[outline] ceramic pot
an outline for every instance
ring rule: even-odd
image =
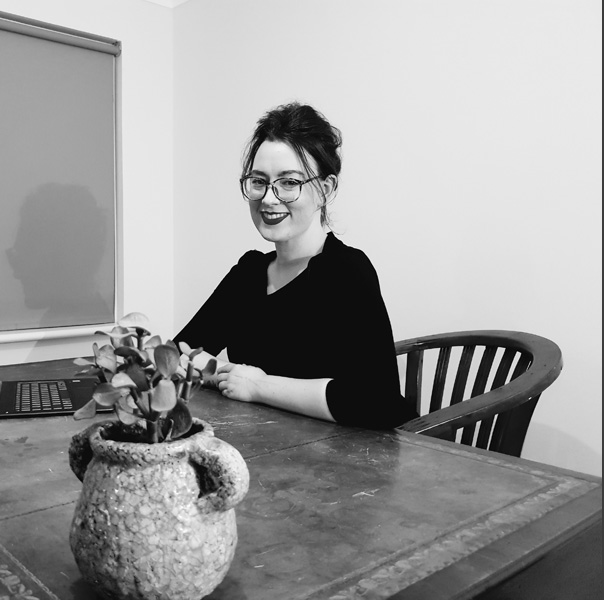
[[[151,444],[132,441],[141,429],[137,426],[128,426],[116,421],[97,423],[72,438],[69,450],[70,467],[83,484],[70,530],[70,545],[80,572],[99,594],[110,600],[199,600],[209,594],[224,578],[233,559],[237,541],[237,532],[234,508],[248,492],[249,475],[245,462],[237,450],[215,436],[209,423],[196,419],[189,437],[165,443]]]

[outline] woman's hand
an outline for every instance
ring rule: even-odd
[[[224,396],[228,398],[245,402],[252,402],[257,401],[260,397],[260,387],[262,382],[267,376],[263,370],[249,365],[228,363],[220,368],[217,373],[218,388]]]
[[[326,387],[331,379],[299,379],[268,375],[259,368],[243,364],[235,364],[229,363],[220,367],[213,378],[217,383],[219,391],[227,398],[245,402],[252,402],[264,404],[289,411],[328,421],[334,421],[326,401]]]

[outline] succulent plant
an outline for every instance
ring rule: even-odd
[[[210,384],[216,368],[215,362],[210,361],[203,371],[197,370],[193,364],[194,357],[202,352],[202,348],[192,349],[185,342],[180,342],[180,350],[171,339],[163,343],[159,336],[151,335],[149,319],[141,313],[133,312],[124,316],[110,332],[96,332],[109,337],[108,343],[101,346],[94,341],[92,359],[80,358],[74,360],[75,364],[85,368],[77,375],[96,376],[99,381],[94,390],[91,400],[73,415],[76,420],[95,417],[98,407],[112,408],[120,421],[129,426],[144,422],[146,435],[140,442],[154,443],[171,441],[185,435],[191,427],[192,419],[188,404],[191,393],[195,386],[201,386],[205,376]]]

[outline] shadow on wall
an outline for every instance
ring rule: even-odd
[[[602,477],[602,456],[580,440],[567,434],[562,430],[537,422],[533,419],[530,424],[521,457],[525,459],[546,463],[596,476]]]
[[[39,187],[24,200],[19,215],[20,220],[17,229],[14,245],[6,251],[14,277],[19,280],[23,290],[25,307],[17,314],[9,316],[16,329],[57,327],[69,325],[87,325],[113,321],[112,298],[104,298],[99,289],[97,275],[102,262],[107,242],[107,218],[88,189],[84,186],[49,183]],[[43,311],[35,322],[31,322],[33,311]]]

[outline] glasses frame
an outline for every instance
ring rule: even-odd
[[[250,175],[240,178],[240,186],[243,197],[248,202],[261,202],[265,198],[269,188],[271,188],[274,195],[281,203],[287,204],[295,202],[300,198],[302,191],[302,186],[310,182],[322,178],[319,176],[314,176],[303,181],[299,180],[294,177],[283,177],[276,179],[272,182],[266,181],[265,190],[264,194],[260,198],[254,199],[248,197],[245,192],[244,183],[247,179],[255,178],[262,179],[259,177]],[[282,180],[296,181],[299,185],[299,191],[297,197],[293,200],[285,200],[280,197],[275,183]]]

